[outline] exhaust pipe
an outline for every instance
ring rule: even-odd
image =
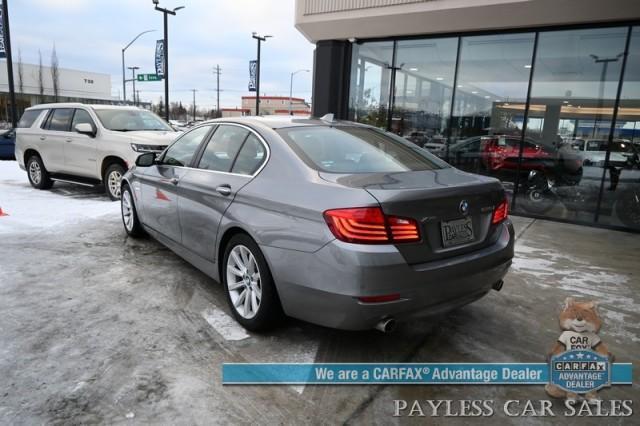
[[[493,288],[494,290],[499,291],[502,289],[504,282],[503,280],[499,280],[498,282],[494,283]]]
[[[396,324],[396,320],[393,318],[387,318],[382,320],[376,324],[375,329],[376,329],[384,333],[389,333],[395,330]]]

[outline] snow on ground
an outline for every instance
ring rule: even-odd
[[[96,189],[66,183],[56,182],[51,190],[39,190],[32,187],[29,183],[26,172],[20,169],[17,161],[0,161],[0,207],[7,216],[0,216],[0,234],[29,231],[59,227],[80,222],[84,220],[109,215],[120,216],[120,203],[110,201],[105,194]]]

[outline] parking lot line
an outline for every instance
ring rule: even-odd
[[[244,328],[238,324],[235,320],[220,309],[213,307],[205,309],[202,313],[202,315],[207,322],[213,327],[216,332],[229,341],[237,341],[246,339],[250,337],[246,332]]]

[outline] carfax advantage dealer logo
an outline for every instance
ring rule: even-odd
[[[555,385],[568,392],[572,392],[578,394],[582,394],[597,390],[611,385],[611,371],[608,357],[601,355],[594,351],[588,350],[571,350],[555,356],[550,359],[550,380],[551,384]]]

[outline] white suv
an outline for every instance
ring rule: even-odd
[[[55,180],[77,183],[83,185],[103,185],[110,198],[114,200],[120,198],[120,178],[134,164],[138,155],[143,152],[160,152],[179,135],[165,122],[152,112],[135,107],[104,105],[89,105],[77,103],[38,104],[26,109],[16,128],[15,156],[22,169],[26,170],[31,186],[40,189],[49,189]]]

